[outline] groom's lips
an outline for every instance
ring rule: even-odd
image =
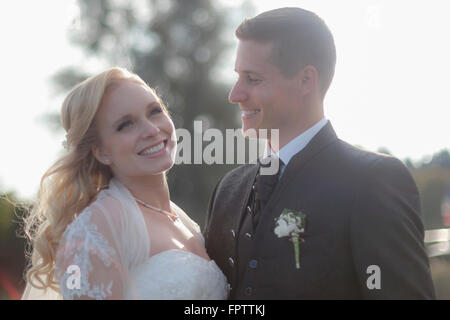
[[[251,119],[255,117],[259,114],[261,110],[259,109],[241,109],[242,113],[241,117],[244,121],[245,120]]]

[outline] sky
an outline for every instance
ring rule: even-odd
[[[404,0],[341,0],[281,1],[254,1],[258,12],[285,6],[297,6],[313,11],[323,18],[333,33],[337,49],[337,62],[334,80],[325,99],[325,115],[332,123],[339,137],[348,142],[374,151],[383,146],[400,159],[410,158],[416,161],[450,146],[450,97],[448,93],[450,68],[450,20],[447,16],[450,2],[443,0],[424,1]],[[0,2],[0,35],[1,47],[0,56],[3,75],[0,79],[0,134],[2,145],[0,159],[0,193],[13,190],[21,199],[31,199],[36,195],[41,177],[62,151],[63,132],[53,132],[42,119],[45,114],[59,112],[63,96],[56,96],[50,82],[51,75],[66,66],[84,63],[86,59],[78,48],[72,47],[67,37],[76,22],[77,9],[75,0],[17,0]],[[238,7],[241,1],[221,0],[222,4]],[[100,71],[102,64],[93,60],[92,64]],[[233,61],[230,61],[229,70],[233,72]]]

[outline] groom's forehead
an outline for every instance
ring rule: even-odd
[[[235,63],[235,71],[239,73],[264,73],[268,71],[275,66],[272,63],[272,45],[268,43],[261,43],[253,41],[245,40],[247,41],[240,41],[238,45]]]

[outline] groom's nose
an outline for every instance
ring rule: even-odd
[[[240,86],[238,81],[233,87],[230,92],[228,98],[229,102],[235,104],[244,102],[248,99],[248,95]]]

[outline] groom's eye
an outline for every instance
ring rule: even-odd
[[[252,77],[253,76],[247,76],[247,82],[251,83],[252,84],[258,83],[260,80],[260,79]]]

